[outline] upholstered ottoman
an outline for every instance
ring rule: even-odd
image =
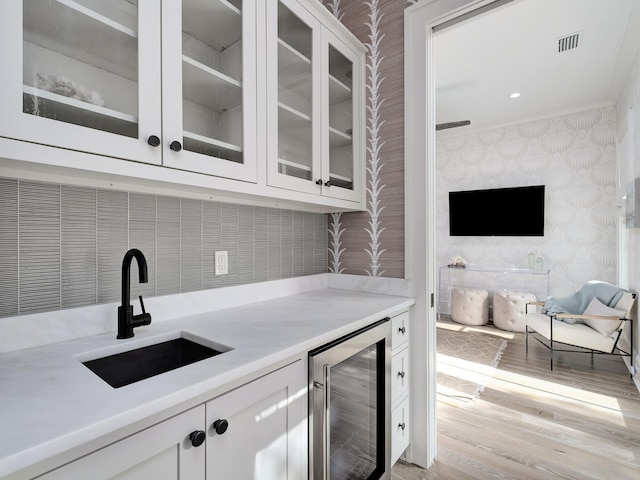
[[[451,291],[451,312],[452,320],[458,323],[470,325],[484,325],[488,323],[488,291],[483,289],[459,287],[454,287]]]
[[[515,332],[525,332],[525,323],[526,303],[536,301],[536,296],[530,293],[516,292],[502,292],[495,292],[493,298],[493,322],[495,326],[503,330]]]

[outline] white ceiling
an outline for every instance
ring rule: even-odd
[[[640,44],[640,0],[517,0],[437,33],[435,37],[436,123],[471,120],[470,126],[441,130],[438,135],[457,134],[615,104]],[[582,31],[582,45],[578,48],[557,54],[557,38]],[[520,98],[508,98],[512,92],[520,92]]]

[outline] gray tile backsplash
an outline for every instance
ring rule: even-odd
[[[138,284],[135,261],[132,267],[132,300],[139,295],[154,296],[327,272],[327,215],[286,210],[164,196],[0,178],[0,317],[120,301],[122,257],[129,248],[139,248],[147,258],[149,278],[148,284]],[[214,276],[214,254],[216,250],[228,250],[229,275]]]

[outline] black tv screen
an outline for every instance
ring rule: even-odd
[[[521,187],[449,192],[449,206],[450,236],[544,236],[545,185],[541,185]]]

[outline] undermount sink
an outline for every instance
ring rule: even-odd
[[[205,346],[180,336],[179,338],[95,359],[81,362],[88,368],[111,386],[117,388],[149,378],[223,353],[229,349],[219,350]]]

